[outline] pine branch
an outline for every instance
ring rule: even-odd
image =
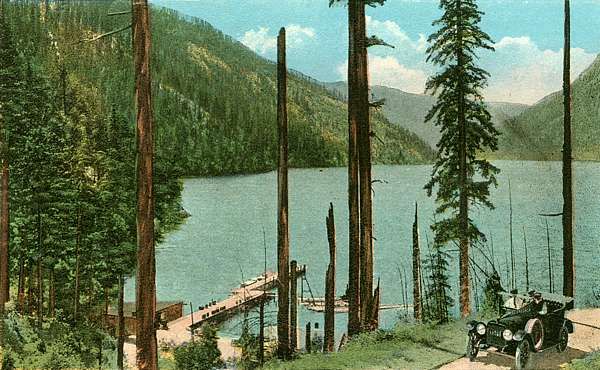
[[[376,46],[384,46],[389,47],[395,49],[395,46],[392,45],[385,42],[385,41],[378,37],[374,35],[372,35],[366,39],[366,45],[367,47]]]
[[[133,24],[128,24],[128,25],[112,31],[96,36],[90,39],[84,40],[81,41],[83,42],[91,42],[96,41],[109,36],[116,34],[131,28]]]

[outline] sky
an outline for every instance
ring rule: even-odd
[[[323,82],[346,80],[348,35],[347,28],[347,9],[343,6],[328,7],[328,0],[150,0],[153,4],[169,7],[188,15],[202,18],[264,57],[274,61],[276,54],[276,36],[280,27],[287,27],[288,66]],[[495,52],[483,51],[479,53],[479,65],[490,73],[489,85],[483,93],[487,100],[532,104],[552,92],[559,90],[562,84],[563,26],[563,0],[479,0],[479,8],[485,13],[480,27],[494,39]],[[425,81],[436,69],[426,62],[427,37],[435,30],[430,24],[441,15],[437,0],[388,0],[384,7],[368,8],[367,13],[368,34],[378,36],[396,48],[373,47],[369,49],[371,84],[388,86],[412,93],[424,93]],[[574,79],[592,63],[600,51],[600,0],[571,0],[571,30],[572,78]]]

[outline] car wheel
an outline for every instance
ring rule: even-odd
[[[516,369],[519,370],[526,369],[530,359],[531,354],[530,343],[528,339],[524,339],[518,346],[516,351],[515,360]]]
[[[558,352],[563,352],[567,349],[568,341],[568,331],[566,327],[567,326],[563,326],[560,331],[559,335],[557,348]]]
[[[466,354],[471,362],[475,360],[478,354],[479,350],[479,342],[475,336],[476,335],[470,334],[468,338],[467,345]]]

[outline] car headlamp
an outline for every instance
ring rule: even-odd
[[[521,330],[519,331],[518,331],[514,334],[512,339],[516,341],[520,341],[523,340],[524,336],[524,332]]]
[[[480,323],[476,325],[476,330],[479,335],[484,335],[486,332],[486,328],[485,324],[481,323]]]
[[[512,340],[513,336],[513,334],[510,329],[505,329],[502,334],[504,340],[508,341]]]

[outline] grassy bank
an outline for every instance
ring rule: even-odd
[[[600,369],[600,351],[598,352],[594,352],[582,359],[578,359],[574,360],[566,366],[565,370],[596,370]]]
[[[323,353],[301,355],[297,360],[288,362],[273,361],[265,365],[265,369],[300,369],[304,370],[315,369],[323,370],[334,369],[430,369],[449,362],[462,356],[464,352],[465,343],[465,324],[461,320],[449,324],[437,326],[412,324],[405,324],[399,325],[393,330],[363,334],[350,342],[339,352],[331,354],[321,354]]]

